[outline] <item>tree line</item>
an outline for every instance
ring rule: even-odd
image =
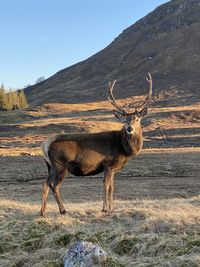
[[[23,90],[12,91],[12,90],[7,91],[4,86],[5,85],[1,84],[0,91],[0,110],[9,110],[20,109],[28,107],[28,105],[26,97]]]

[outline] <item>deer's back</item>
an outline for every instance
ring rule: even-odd
[[[102,132],[104,133],[82,134],[77,134],[61,135],[57,136],[53,143],[51,144],[49,152],[49,157],[53,160],[55,160],[63,165],[65,165],[69,172],[79,176],[83,175],[83,176],[87,175],[96,174],[102,172],[106,166],[112,165],[115,160],[117,154],[119,154],[119,150],[118,146],[120,146],[119,141],[116,136],[116,132]]]

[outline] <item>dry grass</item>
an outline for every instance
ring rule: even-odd
[[[39,204],[26,203],[4,199],[0,200],[1,211],[0,216],[1,220],[0,231],[1,238],[0,251],[1,255],[0,266],[42,266],[63,266],[62,259],[67,248],[76,240],[80,239],[99,243],[109,254],[109,258],[104,266],[199,266],[200,262],[199,251],[200,253],[200,230],[199,226],[200,216],[200,196],[187,199],[173,199],[133,201],[115,201],[115,212],[112,214],[102,214],[99,210],[99,203],[95,202],[68,204],[68,210],[65,216],[58,215],[56,205],[51,203],[48,207],[49,213],[49,217],[45,219],[38,217]]]
[[[79,239],[97,242],[110,254],[105,266],[136,266],[191,267],[200,266],[200,211],[199,182],[198,178],[199,172],[200,105],[160,108],[155,106],[150,109],[150,114],[144,122],[145,146],[141,155],[127,165],[117,178],[117,184],[115,194],[115,212],[111,214],[101,214],[100,209],[100,192],[102,188],[102,181],[97,179],[77,180],[70,178],[64,186],[65,191],[64,198],[66,202],[67,212],[65,216],[58,215],[57,206],[51,198],[48,207],[48,219],[39,218],[41,187],[42,183],[40,179],[46,176],[45,163],[40,159],[41,151],[39,147],[42,140],[53,133],[80,131],[95,132],[105,130],[119,129],[121,125],[113,119],[110,103],[106,102],[68,105],[62,104],[49,104],[37,109],[18,111],[2,112],[0,118],[0,155],[2,155],[0,165],[1,172],[0,177],[1,186],[0,191],[0,267],[63,267],[63,255],[70,244]],[[167,145],[163,140],[159,127],[164,131],[168,139]],[[127,99],[120,101],[125,105]],[[135,101],[140,98],[135,98],[128,101]],[[36,157],[27,157],[31,155]]]

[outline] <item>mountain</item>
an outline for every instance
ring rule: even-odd
[[[108,81],[117,79],[115,93],[116,97],[122,98],[145,94],[147,85],[144,77],[151,71],[154,83],[154,92],[158,98],[171,98],[172,104],[174,99],[179,99],[179,103],[200,101],[200,92],[199,88],[200,80],[200,0],[173,0],[158,7],[152,12],[122,32],[113,42],[100,52],[81,62],[59,71],[54,75],[42,82],[26,88],[25,92],[31,105],[38,105],[55,102],[68,103],[79,103],[88,102],[106,99]]]

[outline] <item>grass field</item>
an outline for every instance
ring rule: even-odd
[[[200,195],[192,195],[185,183],[185,188],[182,188],[182,197],[178,185],[176,190],[174,178],[167,178],[168,188],[171,180],[171,186],[176,197],[169,197],[169,188],[166,195],[151,196],[151,190],[146,197],[136,178],[126,181],[116,180],[115,211],[111,214],[101,214],[101,181],[87,179],[83,181],[72,179],[63,187],[65,203],[67,214],[63,216],[59,215],[55,202],[51,198],[48,205],[48,218],[44,219],[39,217],[41,186],[39,182],[26,182],[12,184],[8,194],[1,192],[0,213],[1,224],[0,228],[1,242],[0,246],[1,258],[1,266],[62,266],[63,256],[67,248],[76,240],[85,240],[99,243],[109,254],[109,258],[104,266],[200,266],[200,236],[199,229],[200,211]],[[130,199],[126,200],[126,190],[128,188],[139,192],[135,198],[130,193]],[[89,199],[87,194],[90,189],[95,189]],[[152,183],[152,178],[146,178],[147,183]],[[146,184],[145,191],[149,188]]]
[[[199,105],[186,107],[170,107],[163,109],[154,108],[148,118],[144,122],[145,147],[141,154],[130,162],[116,177],[115,182],[114,205],[114,213],[101,214],[102,202],[102,179],[100,175],[87,178],[75,178],[71,176],[65,180],[61,190],[67,212],[64,216],[59,215],[57,206],[51,193],[47,207],[48,217],[44,219],[39,216],[41,197],[42,184],[47,172],[39,147],[41,141],[52,133],[78,131],[100,131],[106,128],[118,129],[120,125],[113,120],[108,106],[101,110],[101,104],[88,105],[47,105],[39,109],[2,113],[0,117],[0,186],[0,267],[63,267],[63,256],[70,245],[77,240],[87,240],[99,243],[108,253],[109,257],[103,266],[191,266],[200,266],[200,182],[199,176],[200,168],[200,155],[199,140],[200,136],[199,119]],[[158,127],[161,127],[167,137],[167,143],[164,139]],[[157,121],[153,118],[156,113]]]

